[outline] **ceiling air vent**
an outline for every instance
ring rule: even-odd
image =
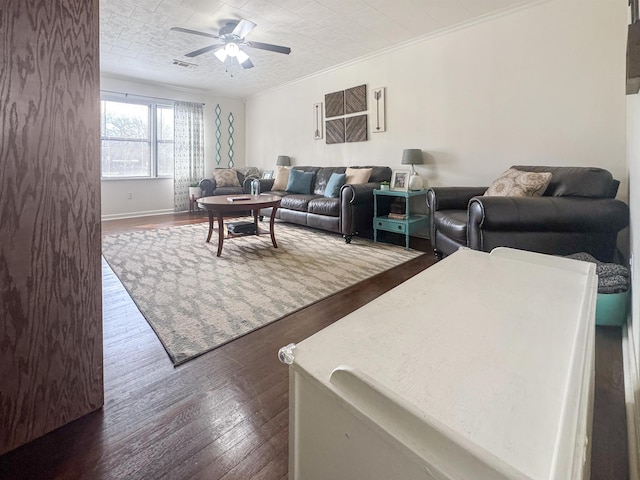
[[[186,68],[194,68],[198,65],[197,64],[189,63],[181,60],[175,59],[172,61],[172,65],[173,65]]]

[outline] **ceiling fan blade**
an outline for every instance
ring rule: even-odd
[[[242,63],[241,62],[241,66],[245,69],[253,68],[254,66],[254,65],[249,58]]]
[[[246,46],[259,49],[285,54],[291,54],[291,48],[287,47],[269,44],[259,42],[251,41],[250,42],[246,42]]]
[[[198,35],[207,37],[212,38],[219,39],[220,37],[216,35],[208,33],[187,29],[179,27],[173,27],[169,30],[185,33]]]
[[[186,57],[190,57],[190,58],[198,56],[213,50],[220,47],[224,46],[224,44],[215,44],[197,50],[189,53],[185,54]]]
[[[231,34],[236,36],[241,39],[242,39],[249,33],[258,25],[248,20],[242,19],[235,27]]]

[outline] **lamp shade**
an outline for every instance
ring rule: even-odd
[[[281,155],[279,155],[277,161],[276,165],[279,166],[289,166],[291,165],[290,158],[289,156]]]
[[[421,149],[404,149],[401,164],[408,165],[423,164],[423,158]]]

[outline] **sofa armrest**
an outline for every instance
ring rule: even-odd
[[[611,261],[614,255],[619,231],[625,228],[629,223],[629,209],[625,203],[614,199],[600,199],[573,197],[547,197],[525,198],[501,197],[475,197],[470,201],[468,215],[467,246],[475,250],[490,251],[497,246],[506,246],[545,253],[560,255],[584,251],[605,262]]]
[[[373,204],[373,190],[379,189],[381,183],[375,182],[372,182],[364,184],[346,184],[341,188],[340,195],[342,203],[348,203],[355,205],[365,203],[369,203]]]
[[[373,227],[373,221],[374,201],[373,190],[379,188],[380,182],[370,182],[365,184],[347,184],[343,185],[340,191],[340,226],[341,232],[346,238],[358,233],[369,232]]]
[[[216,182],[214,178],[210,179],[205,179],[201,180],[200,184],[200,188],[203,192],[204,197],[205,196],[212,196],[213,192],[216,188]]]
[[[427,203],[430,213],[440,210],[466,210],[470,199],[476,196],[482,196],[488,187],[431,187],[427,193]]]
[[[629,224],[629,208],[623,201],[612,199],[595,199],[571,197],[475,197],[469,203],[469,230],[478,229],[498,231],[518,231],[583,232],[618,232]]]
[[[258,179],[258,177],[254,175],[248,175],[248,176],[244,178],[244,180],[242,184],[244,194],[250,194],[251,192],[251,185],[253,181],[253,180]]]

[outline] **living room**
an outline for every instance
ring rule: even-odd
[[[273,170],[278,155],[290,155],[294,165],[383,165],[399,169],[404,148],[422,148],[427,164],[416,167],[428,186],[455,185],[487,185],[511,165],[545,164],[598,166],[609,170],[621,183],[619,198],[628,198],[625,141],[625,98],[619,94],[625,73],[624,52],[626,34],[617,30],[616,18],[608,9],[605,23],[598,9],[613,8],[593,1],[576,11],[570,2],[544,2],[490,18],[484,18],[366,58],[359,58],[335,68],[242,98],[227,98],[211,92],[175,88],[101,73],[101,90],[204,103],[205,124],[205,172],[228,164],[228,113],[234,113],[234,161],[237,166],[255,166],[262,170]],[[324,140],[314,140],[313,104],[324,101],[325,94],[363,84],[367,84],[369,96],[372,89],[385,86],[387,132],[369,135],[369,141],[327,145]],[[173,211],[173,195],[170,182],[165,179],[116,181],[102,181],[102,219]],[[215,105],[221,106],[221,164],[215,164]],[[628,12],[619,8],[617,24]]]
[[[239,99],[102,74],[100,81],[101,90],[205,103],[205,121],[212,126],[216,104],[235,117],[235,156],[237,163],[271,171],[279,154],[290,155],[294,165],[383,165],[399,169],[403,148],[419,148],[426,152],[426,164],[416,167],[428,186],[459,185],[487,185],[512,164],[597,166],[607,169],[622,183],[617,197],[631,205],[631,240],[620,239],[623,253],[633,255],[640,250],[633,232],[640,219],[634,207],[639,201],[633,187],[638,180],[640,144],[633,133],[640,123],[640,107],[636,95],[624,96],[628,9],[625,1],[570,2],[554,0],[536,2],[453,29],[292,82]],[[386,89],[386,132],[370,135],[369,141],[331,145],[313,138],[313,105],[323,101],[325,94],[363,84]],[[99,214],[103,219],[172,212],[174,204],[169,180],[102,182]],[[637,428],[640,341],[636,293],[624,345],[630,424]],[[213,130],[208,128],[205,139],[206,173],[214,167]],[[16,236],[3,228],[3,241],[16,243]],[[25,211],[25,220],[33,214]]]

